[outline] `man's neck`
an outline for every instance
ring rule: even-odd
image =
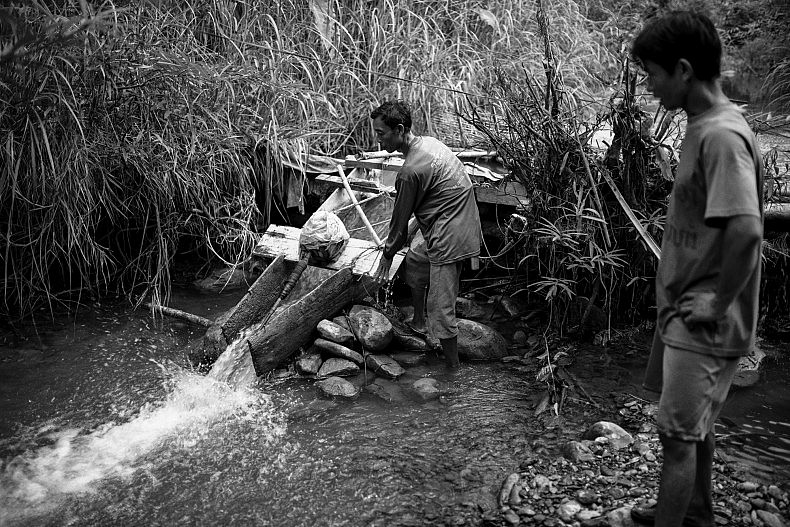
[[[693,117],[702,113],[716,106],[729,102],[728,98],[722,91],[718,80],[710,81],[696,81],[689,93],[683,109],[689,117]]]
[[[408,153],[412,142],[416,136],[410,131],[405,134],[404,139],[402,146],[398,149],[405,157]]]

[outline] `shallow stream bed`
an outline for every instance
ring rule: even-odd
[[[392,403],[365,392],[353,401],[330,401],[321,397],[310,380],[270,377],[251,390],[235,390],[188,368],[187,347],[205,331],[173,319],[154,322],[147,311],[114,306],[93,306],[75,319],[60,318],[54,327],[39,325],[37,336],[0,349],[0,526],[91,525],[256,525],[260,526],[479,525],[497,511],[496,497],[502,480],[530,456],[559,457],[559,447],[598,420],[620,421],[617,397],[637,392],[639,371],[646,359],[646,342],[635,342],[628,351],[587,348],[570,368],[589,395],[568,398],[560,418],[533,415],[546,386],[535,381],[536,368],[500,363],[465,364],[456,375],[448,375],[436,356],[398,381],[405,386],[423,376],[440,380],[445,393],[439,400],[425,401],[410,396]],[[758,387],[734,393],[722,443],[734,460],[752,462],[770,470],[761,474],[786,488],[790,466],[787,442],[787,363],[775,359]],[[171,305],[212,319],[237,301],[240,295],[213,295],[178,290]]]

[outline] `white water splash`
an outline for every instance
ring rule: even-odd
[[[55,443],[25,453],[0,464],[0,527],[53,510],[67,497],[92,492],[103,478],[130,476],[140,467],[136,461],[159,446],[188,448],[197,444],[214,429],[232,420],[248,421],[260,431],[260,435],[272,441],[286,433],[283,416],[273,409],[270,399],[257,389],[246,386],[238,387],[190,372],[180,372],[174,376],[174,386],[162,404],[144,406],[131,421],[121,424],[109,423],[85,435],[78,428],[48,433]]]

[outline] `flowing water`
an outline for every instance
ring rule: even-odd
[[[154,324],[147,312],[97,306],[71,323],[40,330],[39,336],[18,347],[3,349],[0,364],[0,526],[95,525],[250,525],[268,526],[413,525],[449,518],[457,525],[469,524],[484,508],[495,508],[494,497],[503,477],[517,468],[523,457],[543,444],[534,426],[533,410],[544,389],[530,374],[500,363],[464,365],[459,373],[448,377],[438,359],[411,369],[398,384],[406,387],[421,376],[441,381],[445,394],[438,400],[424,402],[405,391],[403,399],[387,403],[365,392],[353,401],[335,402],[320,397],[312,383],[295,378],[250,379],[233,359],[247,360],[242,353],[227,355],[229,367],[217,365],[208,376],[187,368],[186,349],[205,331],[171,319]],[[771,427],[776,422],[786,438],[787,401],[772,396],[776,384],[787,383],[777,375],[753,391],[735,394],[742,411],[735,426]],[[180,292],[174,296],[174,305],[207,317],[215,317],[239,298]],[[579,429],[599,417],[586,412],[554,435],[577,439]],[[781,449],[760,451],[764,463],[790,462]],[[765,407],[784,416],[753,417]],[[587,382],[595,382],[595,368],[588,368]]]

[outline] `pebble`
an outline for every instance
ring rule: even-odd
[[[738,486],[739,490],[741,490],[745,492],[752,492],[757,490],[759,486],[758,484],[754,482],[745,481],[738,484]]]
[[[580,503],[584,505],[589,505],[595,502],[598,498],[598,494],[591,490],[586,489],[576,492],[576,500]]]
[[[775,485],[770,485],[767,490],[767,493],[773,498],[778,501],[782,501],[784,496],[784,494],[780,488]]]
[[[622,499],[625,495],[625,494],[624,490],[619,487],[614,487],[609,490],[609,492],[610,496],[616,500]]]

